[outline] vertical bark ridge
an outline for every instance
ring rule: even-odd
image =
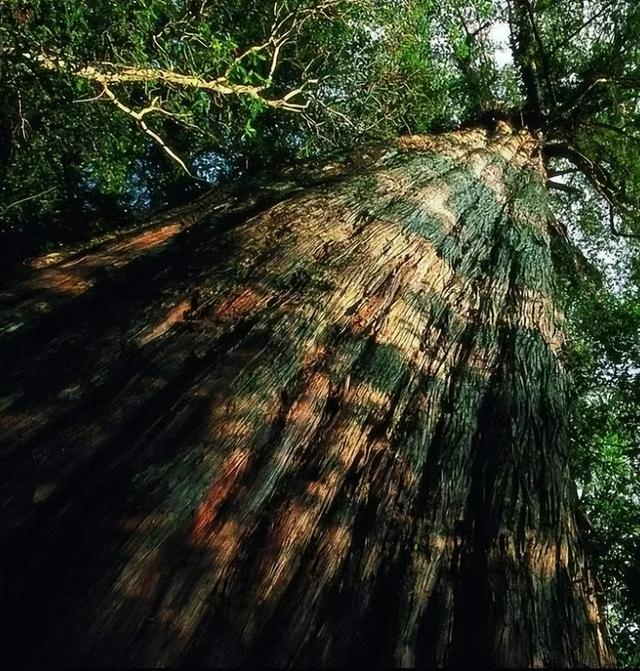
[[[478,128],[440,136],[407,136],[330,185],[315,187],[265,209],[218,236],[201,231],[189,243],[167,243],[168,268],[139,282],[128,296],[108,294],[95,317],[73,310],[53,322],[47,344],[28,360],[21,348],[2,388],[3,459],[12,469],[3,490],[5,567],[16,583],[6,593],[16,610],[15,643],[33,633],[33,661],[132,665],[343,665],[349,663],[443,665],[482,661],[495,666],[606,665],[612,661],[593,595],[593,581],[576,526],[564,441],[565,376],[558,361],[562,318],[555,306],[543,172],[535,137],[502,126],[492,135]],[[7,316],[28,315],[39,299],[30,292],[43,275],[13,289]],[[37,391],[39,372],[49,367],[58,377]],[[40,615],[28,626],[29,614],[37,608]]]

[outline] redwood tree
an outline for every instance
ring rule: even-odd
[[[3,439],[6,443],[3,555],[16,655],[40,663],[156,665],[380,665],[606,666],[613,663],[576,514],[576,495],[567,468],[567,382],[561,361],[562,315],[557,307],[549,242],[556,233],[549,209],[539,137],[501,122],[492,130],[473,128],[437,136],[407,136],[324,168],[322,181],[297,192],[285,186],[273,197],[244,206],[207,198],[145,229],[36,269],[3,294]]]
[[[615,664],[602,617],[603,609],[571,466],[569,422],[576,390],[569,374],[563,307],[586,334],[598,332],[598,299],[567,306],[567,274],[586,296],[590,281],[573,243],[585,212],[612,236],[638,237],[640,109],[640,8],[627,0],[406,3],[317,0],[278,2],[266,13],[252,0],[228,0],[224,13],[212,2],[95,2],[7,1],[0,8],[0,88],[13,103],[1,111],[0,234],[30,250],[61,239],[85,239],[84,246],[35,258],[0,290],[0,534],[5,663],[166,666],[187,665],[602,666]],[[164,203],[187,182],[181,207],[90,243],[77,230],[95,197],[109,213],[122,193]],[[602,318],[610,348],[628,370],[639,315],[620,302]],[[250,174],[194,198],[193,177],[202,166]],[[608,418],[601,435],[622,446],[634,432]],[[493,32],[508,29],[511,62],[500,65]],[[628,560],[634,531],[614,570],[637,580]],[[619,389],[625,417],[640,389]],[[640,594],[629,588],[626,613]]]

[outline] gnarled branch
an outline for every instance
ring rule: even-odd
[[[173,88],[199,90],[221,95],[253,98],[270,107],[292,111],[300,111],[306,108],[308,103],[295,103],[290,100],[304,91],[307,86],[317,82],[311,79],[279,98],[272,99],[265,96],[266,85],[250,85],[231,82],[226,76],[209,79],[161,68],[125,65],[108,62],[102,62],[81,66],[77,66],[63,59],[45,55],[24,54],[45,70],[60,72],[68,72],[79,78],[106,86],[112,86],[131,83],[146,83],[155,82]]]

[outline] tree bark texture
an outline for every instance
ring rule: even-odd
[[[2,446],[2,546],[8,659],[39,664],[336,666],[360,663],[378,665],[538,667],[613,664],[592,575],[575,517],[576,498],[568,470],[565,432],[567,381],[560,362],[562,317],[555,304],[545,177],[537,138],[500,124],[495,133],[472,128],[439,136],[411,136],[361,154],[348,165],[326,166],[327,180],[304,189],[287,186],[266,200],[206,199],[136,232],[62,259],[48,259],[2,292],[0,411]]]

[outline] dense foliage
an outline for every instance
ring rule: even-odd
[[[609,620],[622,662],[639,665],[640,633],[640,391],[640,265],[637,242],[640,189],[640,6],[630,0],[370,0],[260,0],[138,0],[80,3],[70,0],[0,1],[0,240],[13,260],[124,225],[156,208],[186,199],[208,186],[300,158],[318,155],[406,132],[429,132],[506,117],[543,134],[558,220],[569,236],[556,252],[570,328],[566,355],[576,380],[573,426],[574,468],[609,611]]]

